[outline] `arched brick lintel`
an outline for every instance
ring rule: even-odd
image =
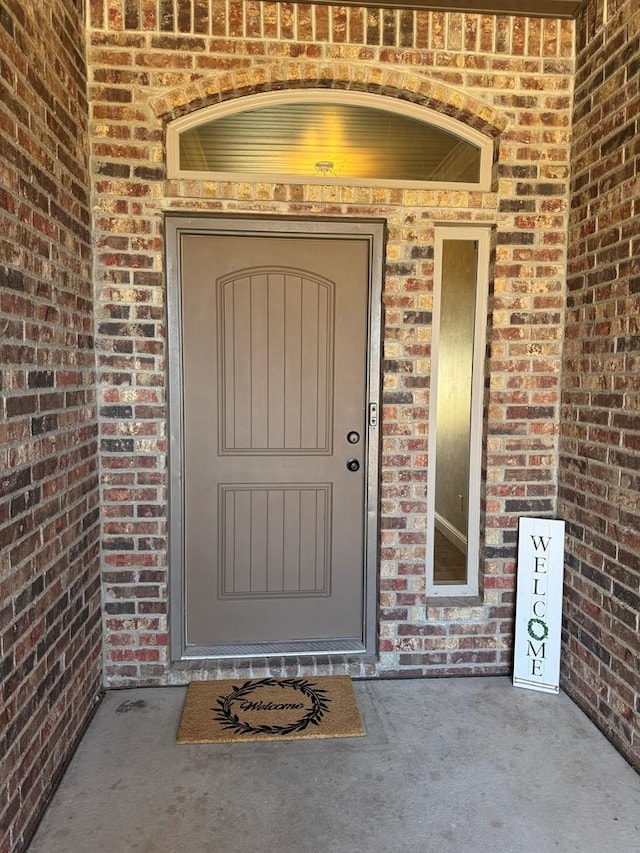
[[[498,137],[508,124],[507,118],[488,103],[442,83],[417,74],[360,63],[338,63],[312,62],[291,61],[257,65],[249,69],[244,68],[204,78],[151,99],[150,104],[157,118],[166,123],[199,109],[248,95],[274,91],[311,88],[319,88],[372,93],[421,105],[438,113],[448,116],[493,138]]]

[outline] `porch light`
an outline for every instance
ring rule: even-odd
[[[334,167],[334,162],[329,160],[322,160],[315,163],[315,171],[319,174],[325,175],[330,174],[335,174]]]

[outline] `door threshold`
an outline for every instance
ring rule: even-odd
[[[366,654],[366,648],[360,638],[337,638],[330,640],[315,640],[269,643],[239,644],[230,644],[206,646],[192,646],[185,649],[182,660],[204,660],[273,657],[288,657],[321,654],[325,655]]]

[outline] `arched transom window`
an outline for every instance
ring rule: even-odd
[[[440,187],[489,189],[493,141],[478,131],[424,107],[384,96],[322,89],[268,93],[240,98],[198,111],[172,122],[168,129],[167,148],[169,176],[220,180],[264,180],[382,184],[389,186],[430,185]]]

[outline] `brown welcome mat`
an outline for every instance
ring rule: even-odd
[[[188,687],[177,737],[177,743],[219,743],[272,740],[363,736],[365,732],[356,702],[351,679],[347,675],[304,678],[266,678],[243,681],[239,679],[230,680],[191,682]]]

